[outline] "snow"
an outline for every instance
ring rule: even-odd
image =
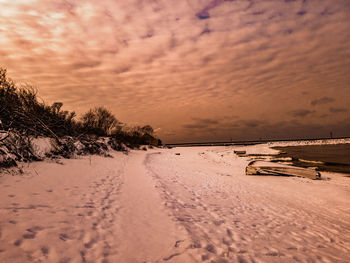
[[[40,137],[38,138],[32,138],[31,140],[31,144],[33,148],[34,152],[35,155],[41,158],[44,158],[46,154],[51,152],[54,148],[52,145],[52,139],[45,137]]]
[[[58,163],[51,161],[32,163],[23,167],[23,175],[12,176],[3,170],[0,177],[0,262],[350,262],[350,179],[340,174],[322,173],[323,180],[312,180],[294,177],[246,176],[244,171],[250,157],[238,157],[233,150],[245,150],[249,153],[271,153],[270,144],[264,145],[219,147],[196,147],[165,149],[153,149],[146,151],[130,151],[128,155],[118,152],[112,152],[113,158],[105,158],[97,156],[88,156],[77,159],[62,160]]]

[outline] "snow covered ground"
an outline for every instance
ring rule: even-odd
[[[145,151],[132,151],[127,155],[116,152],[112,154],[114,158],[91,156],[70,160],[60,160],[60,163],[46,161],[29,164],[24,167],[24,174],[13,176],[3,171],[0,178],[0,262],[350,262],[350,178],[330,173],[322,173],[323,180],[312,181],[306,178],[246,176],[244,170],[249,161],[248,157],[237,157],[233,150],[245,150],[249,153],[271,153],[270,145],[251,146],[207,147],[156,149]]]

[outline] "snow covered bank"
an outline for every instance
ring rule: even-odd
[[[114,138],[106,137],[84,136],[77,138],[67,136],[60,138],[37,137],[37,138],[20,134],[17,132],[9,132],[0,140],[0,169],[14,166],[18,166],[19,163],[34,161],[40,161],[46,158],[56,158],[60,157],[69,158],[73,158],[79,155],[95,154],[105,156],[105,157],[110,156],[109,153],[112,150],[127,152],[128,148],[122,143]]]

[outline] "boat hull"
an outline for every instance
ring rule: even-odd
[[[302,177],[311,179],[315,180],[321,178],[321,176],[319,172],[313,169],[308,169],[290,166],[274,166],[273,164],[269,165],[260,165],[254,161],[250,163],[249,163],[247,167],[246,168],[246,175],[264,175],[285,176],[291,176]]]

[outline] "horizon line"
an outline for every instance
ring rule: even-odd
[[[260,143],[271,142],[290,141],[311,141],[322,140],[341,139],[350,139],[350,136],[343,136],[341,137],[331,137],[311,138],[289,139],[269,139],[249,140],[239,140],[233,141],[235,140],[227,141],[220,141],[194,142],[172,143],[164,143],[164,145],[172,146],[181,145],[192,145],[211,144],[230,144],[249,143]]]

